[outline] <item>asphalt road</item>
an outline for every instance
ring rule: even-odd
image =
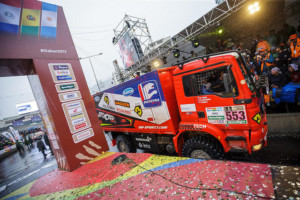
[[[30,151],[29,152],[25,146],[25,153],[22,157],[18,152],[16,152],[4,158],[0,162],[0,198],[7,195],[16,190],[40,177],[57,168],[57,164],[55,158],[51,155],[50,151],[46,151],[47,155],[47,159],[44,161],[43,154],[37,150],[35,142],[35,148]]]
[[[17,152],[5,158],[0,161],[0,198],[5,196],[13,191],[22,187],[36,179],[53,170],[57,168],[56,160],[50,153],[48,150],[47,161],[44,161],[42,153],[38,152],[37,147],[29,152],[27,149],[24,157],[20,156]],[[250,157],[242,157],[239,155],[233,155],[228,159],[232,160],[261,163],[266,163],[276,165],[300,166],[300,135],[298,136],[274,136],[268,137],[268,146],[261,151],[257,153]],[[117,148],[110,145],[110,140],[107,136],[107,140],[110,147],[110,151],[117,152]],[[138,150],[137,153],[143,153],[143,150]]]

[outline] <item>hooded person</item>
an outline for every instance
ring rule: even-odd
[[[271,88],[279,88],[285,86],[288,82],[285,75],[281,73],[280,69],[277,67],[273,67],[271,70],[271,74],[269,78],[269,80]]]
[[[289,43],[290,47],[291,55],[291,60],[292,64],[295,64],[300,65],[300,40],[297,35],[298,34],[294,34],[289,37],[288,45]]]
[[[300,78],[299,67],[297,64],[290,64],[288,68],[288,71],[286,73],[287,79],[291,82],[296,83],[300,82]]]

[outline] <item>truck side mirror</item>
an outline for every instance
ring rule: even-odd
[[[231,83],[230,76],[228,73],[224,73],[223,76],[225,90],[228,94],[230,91],[230,87]]]

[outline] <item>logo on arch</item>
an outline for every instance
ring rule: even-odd
[[[144,106],[145,108],[161,106],[162,102],[161,98],[156,81],[155,80],[152,80],[139,84],[138,89],[139,89],[139,93]]]

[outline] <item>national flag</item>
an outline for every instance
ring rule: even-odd
[[[30,9],[25,9],[23,8],[21,27],[21,34],[27,35],[31,35],[38,36],[39,34],[40,15],[40,10]]]
[[[56,38],[57,24],[57,6],[52,4],[44,3],[43,1],[42,5],[42,9],[41,26],[41,37],[48,38]]]
[[[23,3],[22,17],[21,26],[21,34],[24,35],[29,35],[38,36],[39,34],[40,18],[41,10],[41,2],[34,0],[24,0]]]
[[[4,32],[9,33],[18,34],[19,27],[20,15],[21,8],[19,7],[12,6],[1,3],[0,4],[0,32]]]

